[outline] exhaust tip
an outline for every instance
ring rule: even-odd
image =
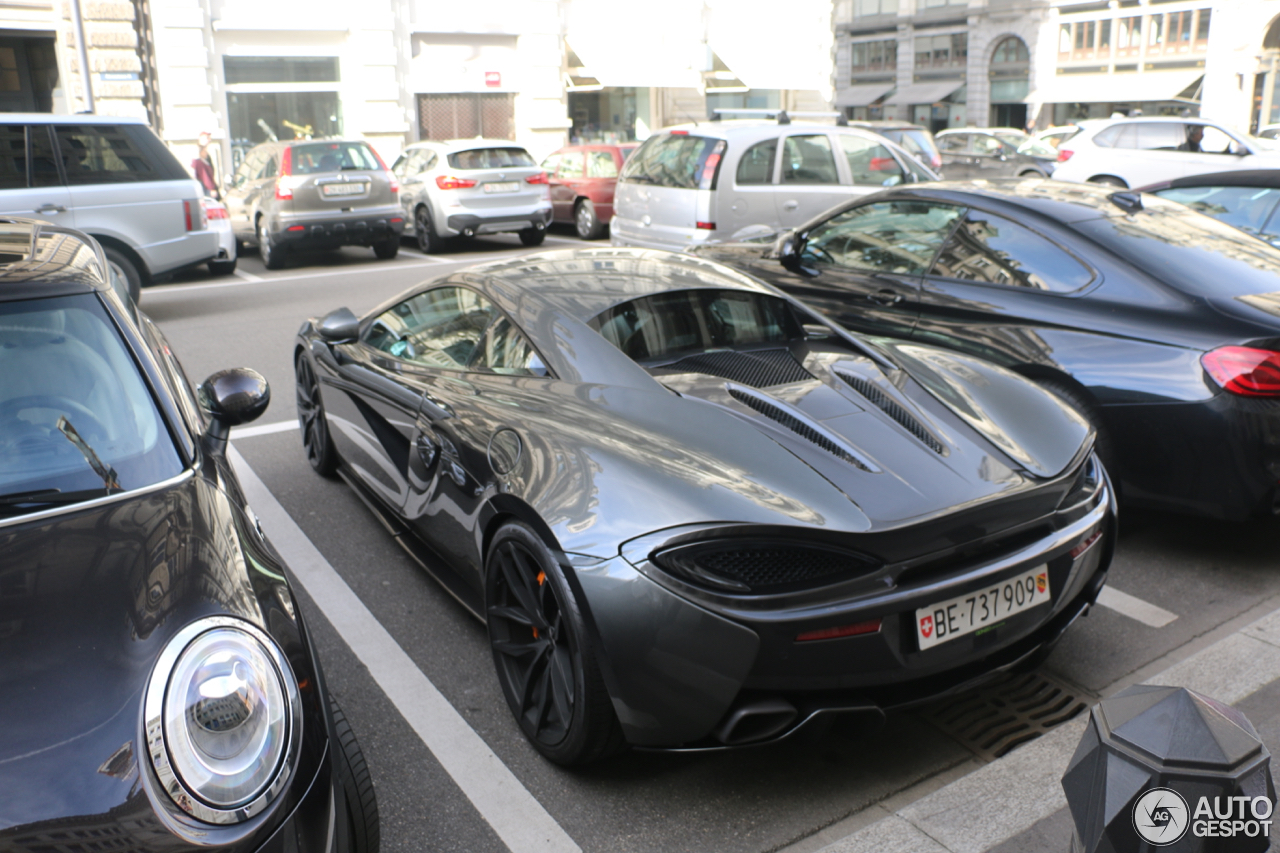
[[[798,715],[797,709],[781,697],[754,701],[733,710],[713,733],[720,742],[731,746],[765,740],[779,734],[789,727]]]
[[[462,234],[466,237],[473,237],[475,233],[474,229],[470,227],[463,229]]]

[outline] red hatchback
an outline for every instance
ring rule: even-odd
[[[625,143],[617,145],[593,144],[569,146],[556,151],[540,164],[549,176],[554,222],[574,223],[578,236],[588,240],[600,238],[613,214],[614,191],[618,175],[627,157],[638,147],[639,143]]]

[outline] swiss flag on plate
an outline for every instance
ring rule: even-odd
[[[920,629],[922,634],[925,638],[929,638],[933,632],[933,623],[932,616],[928,615],[920,618]]]

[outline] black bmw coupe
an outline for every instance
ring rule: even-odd
[[[944,347],[986,359],[1027,376],[1069,401],[1098,428],[1098,449],[1124,500],[1133,504],[1240,520],[1280,513],[1280,250],[1207,216],[1156,196],[1086,184],[1028,180],[936,183],[889,190],[833,209],[774,242],[700,247],[698,255],[763,278],[852,330]]]
[[[364,758],[341,711],[332,703],[279,557],[264,537],[224,456],[229,427],[260,416],[270,399],[262,377],[244,368],[218,372],[194,394],[160,330],[109,287],[107,259],[91,237],[37,221],[0,220],[0,850],[20,852],[113,850],[152,853],[197,850],[376,853],[380,836],[376,802]]]
[[[499,680],[517,722],[535,747],[554,761],[572,765],[607,755],[626,743],[650,748],[713,749],[777,740],[838,711],[870,715],[964,687],[1003,669],[1033,664],[1099,594],[1114,544],[1113,501],[1086,419],[1029,381],[983,361],[930,347],[854,337],[774,289],[714,263],[666,252],[602,249],[531,256],[477,268],[418,286],[359,319],[344,308],[303,324],[295,345],[298,405],[307,456],[318,472],[341,474],[399,540],[487,628]]]

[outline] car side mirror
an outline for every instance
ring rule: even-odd
[[[197,396],[201,406],[212,417],[206,436],[213,450],[223,451],[231,427],[248,423],[260,417],[267,408],[271,397],[269,384],[262,375],[249,368],[231,368],[211,374],[197,389]]]
[[[794,231],[788,231],[779,240],[777,251],[778,260],[783,267],[793,272],[799,272],[802,265],[801,260],[804,244],[804,239]]]
[[[318,333],[327,341],[331,343],[337,343],[353,341],[359,336],[359,320],[346,306],[330,312],[321,319],[317,327]]]

